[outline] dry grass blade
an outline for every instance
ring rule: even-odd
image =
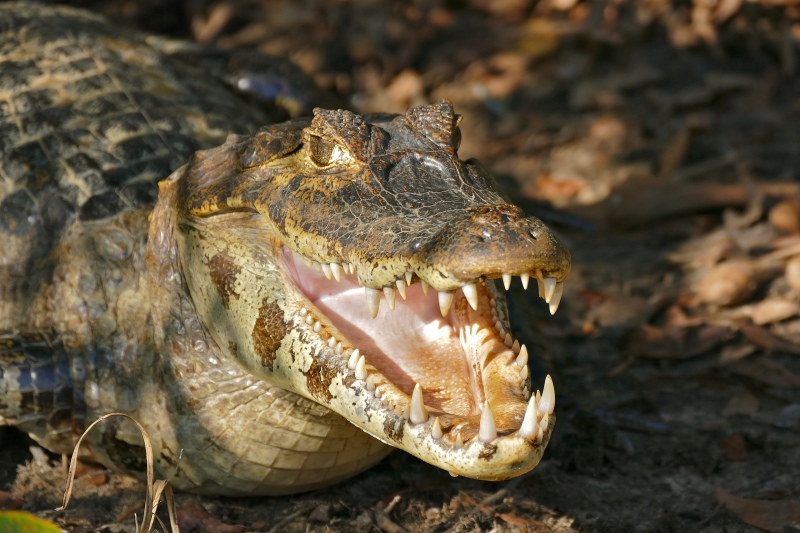
[[[164,495],[167,503],[171,529],[172,533],[180,533],[175,508],[173,492],[169,481],[165,480],[154,481],[154,462],[151,442],[145,428],[135,419],[128,415],[121,413],[110,413],[99,418],[88,427],[81,436],[74,449],[70,462],[69,472],[62,505],[57,511],[66,509],[72,491],[78,460],[78,452],[84,439],[97,424],[108,418],[117,416],[129,419],[136,425],[143,437],[146,455],[146,465],[147,487],[143,518],[141,527],[137,524],[136,529],[137,533],[150,533],[155,520],[157,508],[162,494]]]

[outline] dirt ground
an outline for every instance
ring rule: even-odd
[[[357,110],[399,112],[412,105],[449,98],[464,117],[461,157],[477,157],[490,168],[515,201],[547,221],[571,246],[574,263],[561,307],[554,319],[534,302],[557,393],[557,428],[542,464],[526,476],[498,484],[452,477],[399,451],[370,471],[330,489],[289,497],[238,499],[177,495],[182,531],[233,532],[421,531],[672,532],[800,532],[800,141],[800,7],[780,0],[609,1],[547,0],[352,1],[238,0],[100,0],[82,3],[124,25],[225,47],[245,47],[289,57]],[[8,430],[1,434],[0,485],[0,503],[44,515],[70,531],[131,531],[145,493],[142,484],[102,473],[80,479],[68,511],[56,513],[65,479],[62,465]]]

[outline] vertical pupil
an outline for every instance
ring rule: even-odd
[[[331,142],[315,136],[310,139],[310,154],[315,163],[321,166],[325,166],[330,164],[335,145]]]

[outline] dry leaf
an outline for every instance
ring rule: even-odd
[[[762,348],[769,351],[777,351],[796,355],[800,355],[800,345],[794,343],[776,335],[761,327],[751,324],[744,323],[740,327],[741,331],[749,341]]]
[[[725,506],[728,510],[736,515],[744,522],[752,526],[774,533],[782,533],[796,527],[800,520],[800,502],[787,500],[779,501],[774,501],[740,498],[730,494],[721,488],[717,488],[715,495],[717,501]]]
[[[753,361],[747,360],[739,361],[730,366],[733,372],[761,383],[779,388],[800,388],[800,376],[794,373],[777,363],[768,359],[760,359]]]
[[[729,329],[722,327],[705,325],[688,327],[670,327],[660,328],[644,324],[634,329],[628,338],[627,349],[633,356],[663,359],[684,359],[697,356],[714,348],[730,336]]]

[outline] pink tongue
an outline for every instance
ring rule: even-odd
[[[351,343],[366,355],[368,361],[409,395],[418,381],[431,396],[426,395],[426,404],[444,409],[453,401],[459,404],[469,403],[470,371],[457,334],[447,318],[441,317],[436,292],[431,289],[426,297],[418,283],[407,288],[407,301],[396,294],[396,306],[393,312],[382,295],[379,315],[374,319],[370,316],[363,287],[358,286],[355,276],[342,276],[342,281],[327,280],[324,275],[308,267],[293,254],[287,254],[286,263],[291,277],[296,285]]]

